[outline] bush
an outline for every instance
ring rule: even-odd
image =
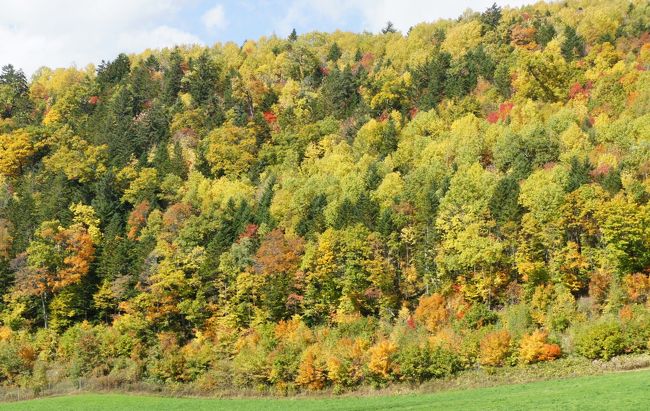
[[[485,304],[475,303],[466,313],[461,322],[462,327],[465,328],[478,329],[487,325],[494,324],[498,319],[497,314],[489,309]]]
[[[414,313],[414,318],[417,323],[424,325],[427,330],[431,332],[435,331],[447,321],[449,315],[446,306],[446,302],[443,296],[439,294],[433,294],[429,296],[423,296],[420,300],[418,305]]]
[[[298,374],[296,378],[296,383],[301,386],[311,390],[320,390],[325,387],[327,380],[327,366],[319,346],[315,345],[308,348],[303,354],[298,370]]]
[[[269,352],[267,345],[258,332],[252,332],[244,336],[238,342],[238,351],[233,360],[234,381],[236,385],[245,387],[260,386],[267,385],[270,369],[267,359]]]
[[[397,369],[396,357],[397,347],[395,343],[387,340],[382,340],[374,346],[370,348],[369,352],[370,358],[368,364],[368,369],[371,375],[375,377],[379,381],[388,381],[392,379],[396,373]]]
[[[620,317],[625,318],[624,312],[627,311],[628,318],[622,322],[622,326],[624,334],[624,339],[625,353],[638,353],[645,352],[647,348],[647,343],[650,338],[650,315],[644,307],[636,305],[638,306],[626,306],[621,309]]]
[[[503,366],[506,358],[510,353],[511,347],[511,336],[507,330],[501,330],[489,333],[484,336],[480,343],[480,364],[484,366]]]
[[[147,375],[156,382],[167,383],[184,381],[186,379],[184,374],[186,366],[185,359],[178,343],[176,335],[170,332],[158,333],[158,343],[150,350],[149,357],[147,364]]]
[[[461,369],[460,361],[457,355],[450,351],[439,346],[435,347],[429,344],[425,344],[421,346],[412,344],[400,350],[398,357],[400,368],[400,373],[403,379],[412,383],[419,383],[434,378],[442,378],[453,374]]]
[[[540,330],[536,330],[532,333],[524,336],[520,342],[519,357],[522,362],[528,364],[538,362],[555,360],[557,358],[561,356],[561,347],[557,344],[548,343],[547,339],[548,335],[546,332]]]
[[[575,347],[578,354],[590,359],[603,359],[608,360],[617,355],[624,353],[625,349],[625,342],[624,333],[620,323],[614,320],[610,320],[587,325],[577,331],[575,338]]]
[[[184,379],[190,381],[195,381],[197,379],[211,368],[216,359],[215,350],[211,341],[200,335],[200,336],[191,341],[183,347],[181,351],[183,355],[185,362]]]
[[[70,327],[61,337],[57,353],[58,359],[67,366],[69,375],[75,379],[81,377],[90,375],[96,368],[101,366],[106,363],[105,360],[101,355],[100,348],[101,342],[98,335],[102,333],[105,328],[100,326],[94,327],[85,322]]]
[[[513,338],[518,339],[526,333],[532,328],[533,322],[528,304],[522,303],[506,307],[502,312],[500,320],[503,326],[510,334]]]
[[[547,319],[547,324],[550,330],[555,331],[564,331],[575,318],[576,314],[575,299],[569,290],[565,287],[561,285],[556,285],[554,288],[554,297],[551,303]]]
[[[331,354],[327,360],[327,373],[328,377],[334,384],[337,391],[355,386],[361,382],[365,376],[364,371],[364,365],[367,354],[367,342],[360,338],[354,340],[347,338],[334,341],[334,346],[331,350]]]
[[[644,303],[647,301],[650,294],[650,276],[642,273],[628,274],[623,279],[623,287],[629,301],[639,303]]]
[[[295,318],[287,321],[280,321],[274,328],[274,335],[276,342],[274,349],[268,354],[268,360],[270,364],[269,381],[277,386],[281,391],[292,387],[297,377],[303,351],[305,350],[314,337],[311,331],[300,319]]]
[[[31,376],[37,356],[37,353],[34,348],[28,334],[24,333],[14,334],[9,335],[5,338],[0,339],[0,382],[19,383],[23,383],[23,380]]]

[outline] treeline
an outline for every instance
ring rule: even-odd
[[[447,376],[464,369],[546,361],[569,355],[608,359],[619,354],[647,351],[650,336],[650,5],[645,0],[545,2],[517,9],[492,8],[450,20],[418,24],[402,35],[389,24],[380,34],[312,33],[203,47],[185,47],[120,56],[95,68],[39,69],[30,80],[12,65],[3,66],[0,78],[0,377],[4,384],[40,388],[64,379],[97,378],[116,386],[123,383],[194,384],[203,388],[348,389],[364,383],[415,382]]]

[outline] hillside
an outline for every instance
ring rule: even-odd
[[[417,384],[468,369],[524,365],[573,356],[607,360],[622,354],[649,352],[650,328],[650,3],[643,0],[571,0],[516,8],[493,7],[449,20],[422,23],[401,34],[388,25],[381,33],[310,33],[205,47],[189,46],[119,56],[96,67],[39,69],[29,81],[17,67],[3,66],[0,82],[0,384],[42,391],[55,384],[91,382],[115,389],[134,384],[187,392],[254,390],[277,393],[329,390],[340,393],[364,385]]]

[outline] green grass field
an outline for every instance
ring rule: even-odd
[[[189,410],[193,411],[210,410],[298,410],[302,411],[321,410],[333,411],[342,410],[467,410],[519,409],[554,410],[650,410],[650,370],[643,370],[561,380],[556,380],[524,384],[426,394],[315,399],[212,399],[174,398],[113,394],[86,394],[40,399],[20,402],[0,404],[0,410],[66,411],[79,410],[137,410],[141,409],[162,411],[167,410]]]

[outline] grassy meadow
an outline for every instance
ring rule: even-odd
[[[435,393],[364,397],[314,398],[296,398],[292,399],[274,398],[236,399],[174,398],[120,394],[83,394],[46,398],[2,404],[0,410],[15,411],[131,410],[146,409],[162,411],[183,410],[231,410],[235,411],[258,410],[293,410],[308,411],[325,410],[329,411],[346,410],[368,411],[375,410],[477,410],[524,409],[547,410],[555,409],[570,410],[636,410],[647,409],[650,402],[650,369],[601,375],[486,388],[450,391]]]

